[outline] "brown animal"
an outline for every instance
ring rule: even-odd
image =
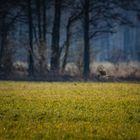
[[[107,75],[106,71],[103,65],[99,65],[97,68],[98,77],[105,76]]]

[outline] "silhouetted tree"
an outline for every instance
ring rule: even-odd
[[[64,46],[65,44],[64,58],[63,57],[62,67],[62,71],[66,70],[65,69],[65,67],[66,65],[69,52],[70,42],[71,44],[70,40],[71,42],[72,34],[73,34],[71,30],[71,28],[75,25],[73,24],[80,20],[82,13],[82,11],[77,10],[76,2],[74,3],[71,5],[70,4],[72,11],[71,10],[70,15],[67,22],[66,29],[66,40]]]
[[[10,67],[13,65],[10,62],[6,61],[8,57],[11,56],[12,55],[13,55],[11,50],[11,54],[10,53],[9,49],[8,51],[7,40],[8,42],[7,38],[11,31],[13,31],[15,23],[16,23],[17,19],[18,18],[20,17],[22,10],[23,12],[23,7],[19,6],[20,5],[20,1],[16,0],[15,1],[5,0],[1,0],[0,3],[0,32],[1,43],[0,44],[0,69],[1,71],[3,67],[5,72],[6,72],[6,67]],[[8,72],[10,72],[9,69]],[[11,47],[10,50],[12,49]],[[12,15],[11,13],[12,11]],[[8,56],[7,56],[8,54],[9,56]],[[4,58],[5,56],[6,58]]]
[[[37,18],[38,33],[39,47],[38,45],[39,49],[38,47],[39,53],[39,64],[40,68],[39,68],[41,73],[44,73],[45,72],[46,62],[46,55],[45,57],[46,53],[46,0],[36,0]]]
[[[84,36],[84,52],[83,59],[84,63],[83,70],[83,75],[85,79],[87,79],[89,75],[90,71],[90,67],[89,69],[90,63],[90,39],[92,39],[94,37],[99,36],[105,33],[114,33],[114,27],[119,24],[121,25],[125,25],[126,24],[132,26],[133,24],[133,22],[128,18],[124,15],[124,12],[131,11],[136,12],[140,10],[140,6],[138,2],[138,0],[131,1],[123,0],[113,0],[109,1],[103,0],[98,1],[88,0],[80,0],[81,6],[81,10],[84,10],[82,19]]]
[[[85,0],[84,3],[84,16],[83,14],[84,18],[83,24],[84,34],[84,62],[83,75],[85,79],[87,79],[89,75],[90,71],[89,64],[90,66],[90,49],[89,34],[89,26],[90,22],[89,15],[90,5],[89,0]]]
[[[60,49],[59,45],[60,37],[60,28],[61,12],[62,0],[55,0],[55,6],[54,17],[53,28],[52,33],[52,37],[51,52],[51,70],[59,71],[59,67],[60,61],[59,63],[60,55]]]
[[[29,63],[28,61],[29,65],[28,69],[29,75],[29,76],[33,76],[34,74],[34,66],[33,51],[33,26],[32,11],[32,5],[31,0],[26,1],[28,2],[28,17],[29,31],[29,47],[28,51],[29,49],[28,59]]]

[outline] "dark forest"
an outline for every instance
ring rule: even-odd
[[[139,63],[140,59],[140,42],[139,38],[140,34],[140,4],[139,0],[74,0],[24,0],[26,1],[18,0],[1,0],[0,3],[0,79],[43,79],[50,80],[61,79],[65,80],[73,78],[75,79],[94,79],[98,80],[100,76],[108,75],[113,77],[126,78],[134,78],[139,79],[140,75]],[[119,73],[124,73],[128,69],[127,74],[117,74]]]

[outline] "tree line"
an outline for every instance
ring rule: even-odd
[[[125,16],[125,12],[131,11],[134,12],[134,16],[139,16],[140,12],[140,5],[138,0],[81,0],[50,0],[24,0],[26,1],[18,0],[1,0],[0,3],[0,66],[0,70],[10,70],[12,65],[11,58],[12,52],[8,49],[7,45],[8,39],[9,34],[14,33],[16,28],[17,23],[23,23],[24,26],[20,28],[26,28],[25,33],[27,29],[28,39],[27,43],[28,57],[28,72],[29,76],[33,76],[35,73],[35,59],[38,59],[38,72],[43,73],[48,70],[59,74],[60,71],[64,73],[67,62],[70,47],[72,43],[72,38],[79,38],[79,36],[82,36],[84,42],[83,46],[82,63],[83,61],[82,70],[83,76],[86,80],[89,76],[90,72],[90,50],[91,40],[95,37],[108,33],[114,33],[114,29],[117,24],[124,25],[134,26],[133,22],[129,18]],[[38,58],[34,58],[34,44],[36,44],[38,48]],[[51,43],[49,47],[48,43],[48,35],[52,36],[51,37]],[[48,48],[51,48],[51,51],[49,55],[49,60],[47,54]],[[61,31],[64,27],[65,33],[61,33]],[[63,40],[61,40],[62,36],[65,36]],[[63,59],[60,59],[62,55],[63,55]],[[48,17],[49,13],[52,16]],[[49,69],[48,64],[51,64]],[[65,25],[62,23],[65,22]],[[52,22],[49,21],[52,20]]]

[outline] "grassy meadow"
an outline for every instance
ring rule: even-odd
[[[1,81],[0,84],[0,140],[140,140],[140,84],[138,83],[81,83],[74,83],[65,82],[67,83],[27,82],[7,82]]]

